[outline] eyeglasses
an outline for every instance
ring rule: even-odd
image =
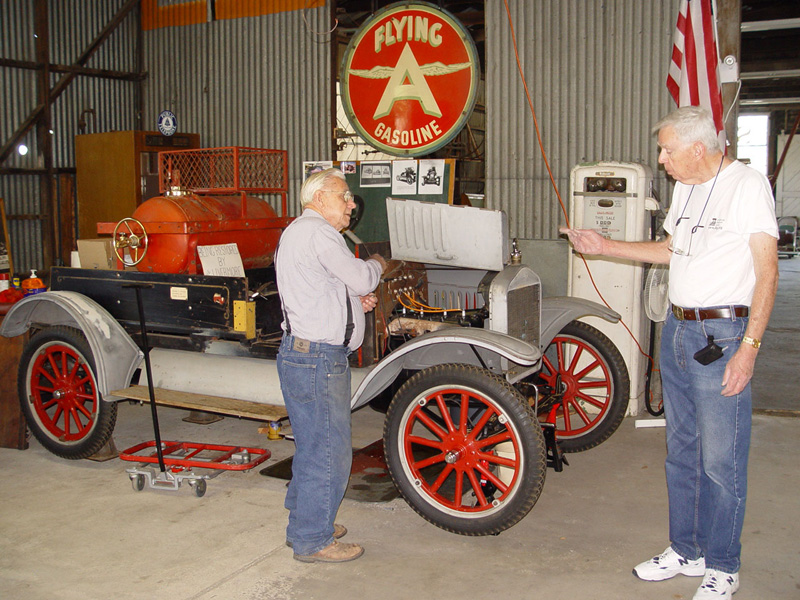
[[[322,191],[338,195],[344,199],[346,203],[353,201],[354,197],[351,191],[340,191],[323,189]]]
[[[681,216],[677,221],[675,227],[675,232],[676,234],[672,239],[669,246],[669,250],[675,254],[690,257],[692,242],[694,234],[699,230],[705,227],[701,225],[696,225],[692,227],[689,233],[688,248],[684,250],[675,246],[675,238],[677,237],[678,227],[683,221],[686,221],[690,218]]]

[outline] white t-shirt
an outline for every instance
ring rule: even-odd
[[[774,208],[774,201],[768,181],[762,174],[738,161],[734,161],[715,178],[697,185],[676,184],[664,228],[672,237],[672,254],[670,264],[669,299],[674,305],[690,308],[751,304],[755,285],[755,275],[753,259],[749,246],[750,235],[763,232],[777,238],[778,230]]]

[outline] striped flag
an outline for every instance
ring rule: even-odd
[[[675,33],[671,61],[666,84],[669,91],[678,106],[702,106],[712,113],[724,152],[725,146],[725,136],[723,116],[723,105],[719,77],[716,32],[712,11],[711,0],[682,0]]]

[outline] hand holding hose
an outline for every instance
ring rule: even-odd
[[[566,235],[576,251],[582,254],[595,255],[601,255],[605,253],[605,239],[593,229],[575,229],[564,227],[560,227],[559,232]]]

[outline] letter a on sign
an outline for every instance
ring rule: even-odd
[[[340,76],[343,107],[351,124],[358,134],[372,146],[388,154],[399,156],[418,156],[431,153],[451,141],[467,123],[475,104],[480,76],[480,68],[476,48],[469,32],[453,15],[428,3],[403,0],[379,10],[357,30],[351,39],[345,53]]]
[[[389,115],[396,100],[405,99],[417,100],[425,114],[441,118],[442,114],[423,73],[413,54],[410,44],[406,44],[395,67],[373,116],[376,120],[382,117]]]

